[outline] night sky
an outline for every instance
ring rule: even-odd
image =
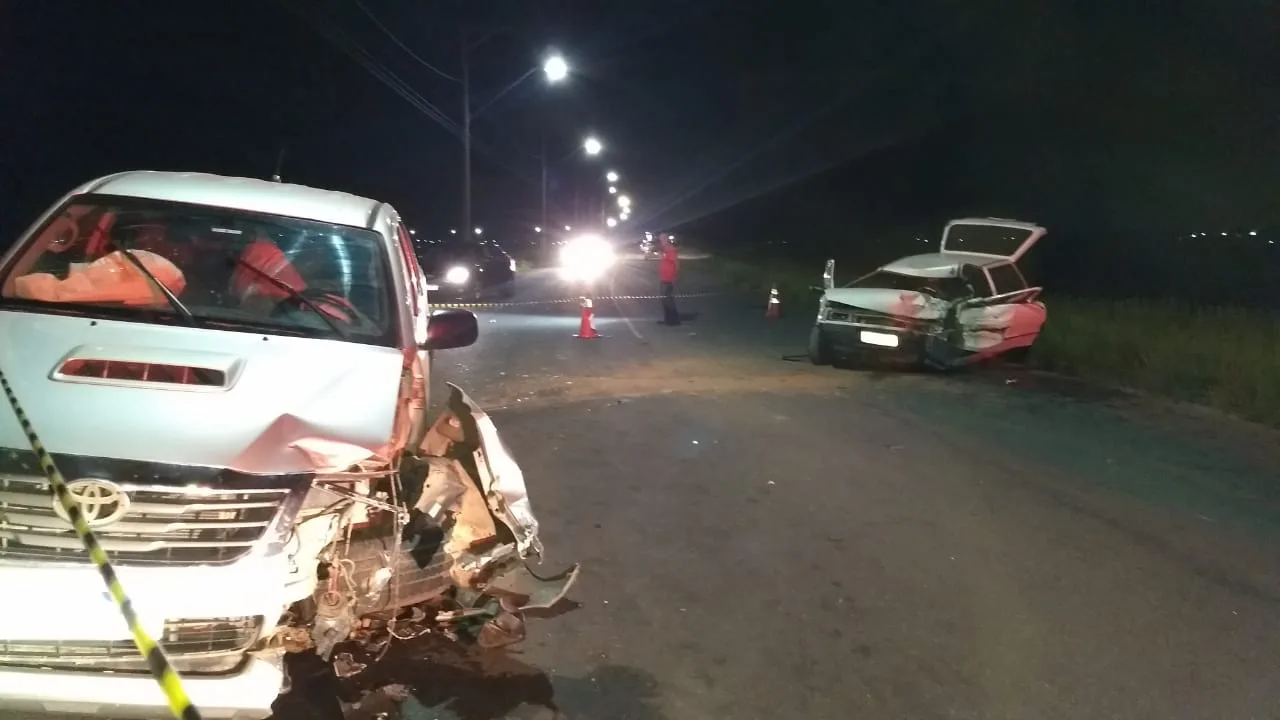
[[[1275,225],[1280,204],[1280,8],[1268,0],[1162,0],[1158,3],[981,0],[732,2],[327,0],[38,2],[7,0],[0,35],[3,157],[0,161],[0,228],[10,238],[59,194],[92,177],[124,169],[194,170],[269,178],[282,147],[284,179],[384,198],[426,232],[444,232],[461,217],[460,63],[462,27],[471,27],[473,105],[478,106],[556,49],[574,65],[569,83],[549,88],[537,72],[482,113],[475,123],[475,221],[506,235],[528,230],[539,218],[539,147],[544,131],[552,156],[552,214],[601,189],[604,170],[617,169],[636,204],[635,228],[682,227],[718,241],[773,235],[833,237],[918,228],[935,234],[942,219],[969,213],[1039,220],[1067,238]],[[598,134],[607,152],[594,161],[573,153],[586,133]],[[372,57],[385,83],[345,52]]]

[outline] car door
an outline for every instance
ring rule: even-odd
[[[980,268],[968,265],[982,274],[988,293],[976,293],[974,297],[962,303],[958,315],[965,350],[983,356],[991,356],[1017,348],[1030,346],[1038,336],[1047,318],[1046,307],[1039,300],[1042,287],[1029,287],[1015,263],[1005,262]]]

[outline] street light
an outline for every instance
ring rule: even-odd
[[[620,207],[624,209],[629,208],[631,204],[631,199],[626,195],[618,195],[617,202]]]
[[[606,175],[606,180],[610,183],[615,183],[619,181],[619,176],[617,172],[613,171],[609,171]]]
[[[461,39],[462,61],[462,71],[461,82],[463,94],[462,100],[464,160],[464,190],[462,227],[470,227],[472,219],[472,120],[477,117],[529,77],[541,69],[548,84],[555,85],[566,79],[570,69],[566,60],[557,53],[546,58],[540,67],[534,66],[504,88],[473,112],[471,95],[469,54],[473,46],[469,41],[467,32],[464,28]]]
[[[608,217],[606,220],[606,225],[610,228],[614,228],[618,224],[618,220],[613,217]]]
[[[588,155],[593,156],[600,154],[603,150],[603,146],[600,140],[593,136],[588,136],[583,143],[583,149]]]
[[[548,82],[553,84],[562,81],[567,78],[569,71],[569,67],[565,59],[561,56],[557,54],[548,57],[544,63],[543,70]]]
[[[568,232],[572,230],[572,227],[569,225],[565,225],[564,228],[565,231]]]
[[[617,194],[618,191],[616,186],[609,186],[608,188],[608,192],[612,195]]]
[[[541,233],[542,231],[542,227],[540,226],[536,226],[533,228],[535,233]]]

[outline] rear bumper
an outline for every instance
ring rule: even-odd
[[[96,672],[65,672],[0,668],[0,711],[65,715],[82,718],[103,717],[137,720],[172,718],[160,687],[149,675],[114,675]],[[186,676],[182,678],[183,688],[203,717],[224,720],[261,720],[271,715],[271,706],[281,690],[285,673],[276,663],[251,657],[237,674],[214,677]]]

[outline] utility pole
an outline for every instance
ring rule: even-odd
[[[542,251],[547,251],[547,235],[550,231],[548,220],[548,166],[546,132],[545,121],[542,125],[541,142],[541,205]]]
[[[462,83],[463,97],[462,101],[464,158],[463,173],[463,205],[462,230],[469,238],[473,231],[472,219],[471,138],[471,110],[469,76],[469,50],[465,28],[461,34],[462,66]]]

